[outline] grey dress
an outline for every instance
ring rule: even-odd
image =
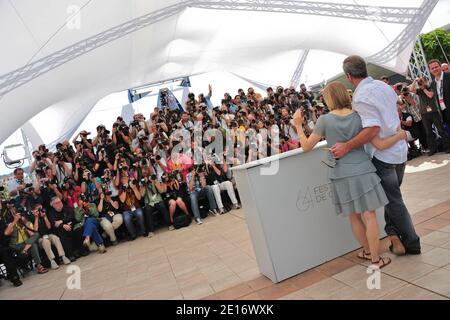
[[[363,146],[350,152],[342,158],[337,160],[332,159],[331,151],[328,155],[327,163],[333,162],[334,167],[329,169],[328,176],[331,181],[333,196],[333,202],[335,206],[337,214],[347,216],[353,213],[362,213],[366,211],[372,211],[385,206],[389,202],[381,185],[381,181],[369,156],[365,151]],[[339,116],[330,113],[319,118],[313,132],[327,139],[327,143],[330,148],[338,142],[345,142],[350,140],[359,134],[362,129],[362,120],[358,114],[355,112],[346,116]]]

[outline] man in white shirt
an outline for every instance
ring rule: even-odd
[[[356,88],[353,97],[353,109],[358,112],[362,119],[363,129],[358,136],[349,141],[335,144],[331,149],[337,160],[352,150],[370,142],[374,138],[379,135],[382,139],[396,134],[400,125],[400,121],[397,110],[397,102],[398,98],[396,92],[387,84],[369,77],[364,59],[358,56],[350,56],[344,62],[344,71],[348,79]],[[420,254],[421,250],[419,237],[416,233],[409,213],[404,203],[400,188],[403,179],[407,158],[407,143],[403,140],[391,147],[382,151],[374,149],[372,145],[368,146],[373,156],[373,163],[376,168],[383,187],[389,200],[389,204],[385,208],[386,232],[390,237],[392,244],[390,248],[397,255],[410,254]]]
[[[8,186],[9,196],[14,199],[15,199],[20,196],[20,192],[24,191],[26,189],[26,185],[32,183],[32,181],[28,178],[24,176],[24,170],[21,168],[16,168],[14,171],[14,179],[8,182]]]

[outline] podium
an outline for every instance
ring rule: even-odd
[[[323,142],[310,152],[305,154],[301,149],[292,151],[232,168],[237,185],[260,272],[275,283],[279,282],[353,251],[360,247],[353,235],[349,218],[340,216],[335,213],[329,181],[327,177],[328,167],[321,162],[326,156],[324,149],[327,144]],[[385,237],[384,226],[384,209],[380,209],[377,213],[380,230],[380,237]]]

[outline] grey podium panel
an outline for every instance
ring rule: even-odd
[[[259,162],[238,167],[233,169],[241,199],[260,272],[276,283],[279,282],[357,249],[359,245],[353,235],[348,217],[337,217],[331,199],[331,192],[327,172],[328,168],[320,162],[325,156],[322,148],[317,148],[307,154],[297,151],[281,156],[278,172],[274,175],[261,175],[261,169],[265,163],[272,163],[274,158],[269,158]],[[380,236],[385,237],[384,226],[383,208],[377,213],[380,226]]]

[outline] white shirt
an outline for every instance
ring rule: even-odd
[[[436,86],[438,94],[438,99],[440,106],[441,110],[445,110],[446,108],[445,102],[444,101],[442,85],[443,87],[443,80],[444,74],[445,73],[441,72],[440,80],[438,82],[436,78]]]
[[[380,127],[380,138],[385,138],[396,134],[400,125],[400,121],[397,110],[397,105],[398,97],[392,87],[381,81],[375,80],[371,77],[368,77],[359,84],[353,95],[353,109],[358,112],[362,120],[363,128],[373,127],[377,126]],[[407,162],[407,142],[404,140],[398,142],[390,148],[381,151],[375,149],[372,145],[366,146],[367,152],[379,160],[391,164],[401,164]]]
[[[8,189],[8,192],[11,193],[12,191],[16,191],[19,186],[18,180],[15,178],[11,179],[13,180],[8,181],[7,185]],[[29,177],[25,176],[24,177],[23,183],[26,184],[32,183],[32,182]],[[18,194],[15,196],[11,198],[15,198],[19,196],[19,194]]]

